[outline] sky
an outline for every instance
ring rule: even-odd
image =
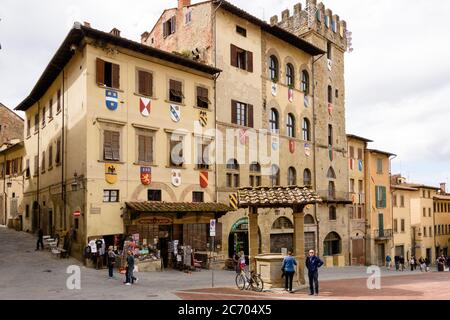
[[[444,0],[344,0],[323,0],[324,4],[343,19],[352,33],[354,52],[346,54],[346,120],[347,133],[362,136],[374,141],[368,147],[391,152],[398,156],[392,162],[392,172],[402,174],[408,181],[438,186],[440,182],[446,182],[450,190],[450,33],[448,26],[450,11],[450,1]],[[93,28],[108,31],[115,27],[122,31],[121,36],[138,42],[142,33],[150,30],[165,8],[177,7],[177,0],[135,0],[131,1],[107,0],[42,0],[38,1],[12,0],[0,0],[0,102],[11,108],[16,107],[30,92],[75,21],[89,21]],[[297,0],[262,0],[256,1],[228,0],[266,22],[275,14],[281,19],[281,12],[287,8],[292,13]]]

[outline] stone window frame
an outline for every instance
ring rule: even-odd
[[[98,158],[98,162],[105,163],[123,163],[126,142],[125,138],[124,129],[126,125],[126,122],[122,122],[120,121],[101,118],[97,118],[99,133],[99,139]],[[104,132],[106,131],[119,132],[120,136],[119,143],[119,160],[104,160]]]
[[[136,124],[132,124],[132,125],[135,130],[135,160],[133,164],[136,165],[152,166],[156,166],[157,161],[156,160],[156,137],[159,130],[159,128],[147,126]],[[153,153],[151,162],[147,162],[139,161],[139,136],[143,136],[141,135],[152,137],[152,149]]]

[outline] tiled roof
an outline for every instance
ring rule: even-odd
[[[295,205],[307,205],[322,202],[322,199],[315,192],[308,188],[293,186],[291,187],[269,187],[247,188],[242,188],[238,190],[238,195],[239,207],[249,207],[253,206],[258,207],[289,207]]]
[[[127,207],[138,212],[161,212],[159,213],[168,212],[172,213],[181,212],[221,212],[236,211],[230,207],[220,203],[181,203],[159,202],[126,202]]]
[[[432,197],[434,198],[432,199],[437,200],[445,200],[450,201],[450,194],[439,194]]]
[[[419,189],[408,186],[402,185],[391,185],[391,188],[395,189],[411,191],[418,191]]]

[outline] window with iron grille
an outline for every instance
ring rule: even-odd
[[[159,202],[162,201],[162,191],[160,190],[148,190],[148,201],[155,201]]]
[[[309,86],[310,88],[309,81],[309,73],[305,70],[303,70],[302,73],[301,90],[305,95],[308,95],[309,93]]]
[[[291,88],[293,88],[295,85],[295,77],[294,66],[293,68],[292,64],[288,63],[286,66],[286,85]]]
[[[113,203],[115,202],[119,202],[119,190],[104,190],[103,197],[103,202],[107,203],[109,202]]]
[[[195,190],[192,194],[193,197],[191,198],[193,199],[192,202],[197,203],[203,203],[204,201],[204,193],[202,192],[195,192]]]
[[[287,133],[288,137],[294,138],[295,136],[295,119],[294,115],[290,113],[287,117]]]

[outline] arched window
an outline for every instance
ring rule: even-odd
[[[336,175],[334,169],[331,167],[330,167],[327,173],[327,178],[332,179],[336,179]]]
[[[332,206],[330,207],[329,208],[329,220],[332,221],[333,221],[337,220],[336,209],[336,207]]]
[[[311,171],[309,169],[305,169],[303,175],[303,180],[304,186],[310,186],[312,185],[311,176]]]
[[[295,118],[293,114],[291,113],[289,113],[287,117],[287,135],[292,138],[296,137],[295,136]]]
[[[328,88],[328,103],[331,103],[329,104],[333,103],[333,91],[331,85],[329,85]]]
[[[311,225],[315,224],[315,220],[314,219],[311,215],[307,214],[309,215],[305,215],[304,220],[304,224],[307,225]]]
[[[302,73],[301,90],[306,95],[310,94],[309,93],[309,75],[307,71],[305,70],[303,70]]]
[[[269,77],[273,82],[277,82],[278,80],[278,75],[279,71],[278,64],[278,60],[275,56],[271,55],[269,59]]]
[[[279,118],[277,110],[272,108],[270,112],[270,117],[269,121],[270,127],[270,131],[273,133],[278,133],[279,131]]]
[[[261,182],[261,167],[259,163],[255,162],[253,162],[250,166],[250,174],[249,176],[250,186],[254,187],[258,187],[262,185]]]
[[[286,85],[289,87],[293,88],[295,85],[295,78],[294,69],[292,65],[293,64],[288,63],[286,66]]]
[[[227,170],[226,177],[227,175],[226,183],[228,188],[235,188],[239,187],[240,183],[239,168],[239,164],[237,160],[235,159],[229,159],[226,166]]]
[[[271,168],[271,174],[270,178],[271,182],[271,186],[279,186],[280,184],[280,170],[278,166],[274,164]]]
[[[288,170],[288,184],[289,186],[293,186],[297,185],[296,173],[296,169],[294,167],[290,167]]]
[[[328,192],[328,199],[331,200],[335,199],[336,197],[335,185],[334,181],[329,181]]]
[[[306,118],[303,119],[302,128],[302,132],[303,140],[306,141],[311,141],[311,136],[310,123],[308,119]]]
[[[273,223],[272,228],[273,229],[278,229],[276,230],[283,229],[294,229],[294,225],[293,224],[288,218],[284,217],[280,217]]]
[[[339,255],[341,252],[342,247],[341,242],[341,237],[335,232],[330,232],[332,233],[328,234],[324,241],[324,256],[328,256]]]

